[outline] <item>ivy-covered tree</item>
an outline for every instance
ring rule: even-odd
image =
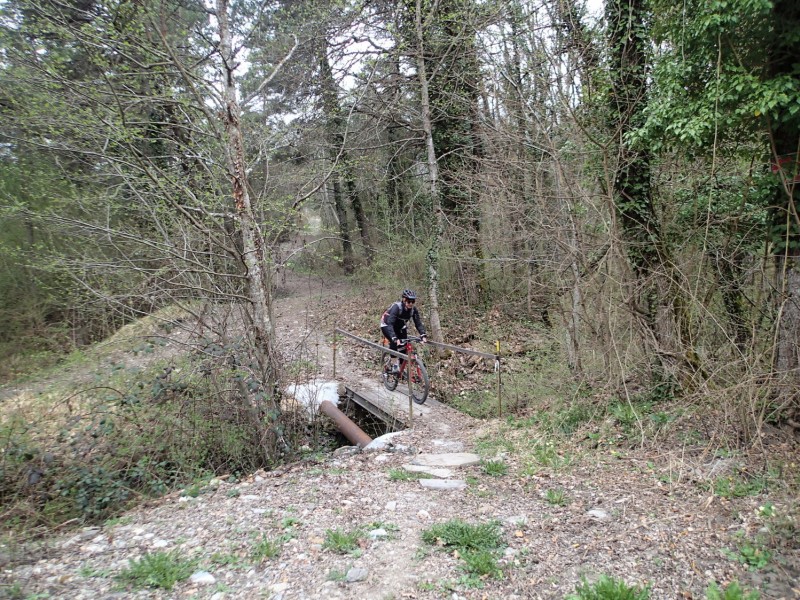
[[[720,295],[729,324],[730,336],[744,357],[753,349],[766,351],[778,373],[789,383],[783,389],[797,388],[800,371],[800,318],[798,262],[800,243],[797,214],[798,188],[796,183],[800,131],[800,9],[795,2],[730,0],[684,4],[656,3],[655,39],[661,49],[654,72],[655,91],[649,104],[647,124],[641,131],[641,142],[660,152],[674,152],[688,160],[704,160],[707,181],[687,194],[684,209],[687,224],[700,221],[703,225],[694,243],[705,250],[706,264],[716,276]],[[771,312],[766,319],[756,291],[749,291],[753,267],[766,250],[774,260]],[[766,321],[774,324],[774,334],[760,327]]]
[[[614,207],[618,220],[624,248],[634,279],[634,291],[630,295],[631,312],[642,322],[642,337],[652,352],[663,352],[667,341],[656,323],[660,304],[663,300],[658,280],[664,264],[661,226],[654,207],[651,180],[652,151],[645,145],[633,143],[631,137],[644,123],[648,94],[648,79],[650,67],[649,34],[647,27],[649,15],[645,0],[609,0],[606,4],[606,16],[608,31],[609,74],[610,80],[608,121],[615,141],[616,155],[616,169],[613,184]]]

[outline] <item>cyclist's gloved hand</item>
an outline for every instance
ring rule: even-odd
[[[423,343],[427,343],[427,335],[425,334],[424,333],[421,337],[422,344]]]

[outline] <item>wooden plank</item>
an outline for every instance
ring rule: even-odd
[[[351,388],[346,386],[345,389],[345,396],[348,400],[353,402],[383,421],[394,431],[405,429],[407,425],[395,414],[397,412],[387,411],[388,406],[378,398],[367,394],[363,391],[357,392]]]
[[[349,386],[345,386],[346,396],[380,419],[390,425],[394,422],[400,421],[404,423],[408,416],[409,399],[407,393],[401,393],[399,389],[393,392],[383,389],[378,392],[361,388],[357,391]],[[421,405],[413,403],[413,418],[429,414],[434,407],[440,405],[437,401],[429,396],[425,403]]]

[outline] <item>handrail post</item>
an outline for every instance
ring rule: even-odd
[[[502,418],[502,407],[501,384],[500,359],[500,342],[498,338],[495,344],[496,353],[495,364],[495,368],[497,375],[497,386],[498,408],[498,418]]]
[[[405,371],[408,383],[409,417],[410,426],[413,430],[413,382],[412,365],[410,359],[411,355],[406,347],[406,357],[405,361],[406,365]]]

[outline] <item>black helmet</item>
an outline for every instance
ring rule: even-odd
[[[416,293],[413,291],[409,289],[405,289],[402,293],[402,299],[407,299],[412,301],[416,301]]]

